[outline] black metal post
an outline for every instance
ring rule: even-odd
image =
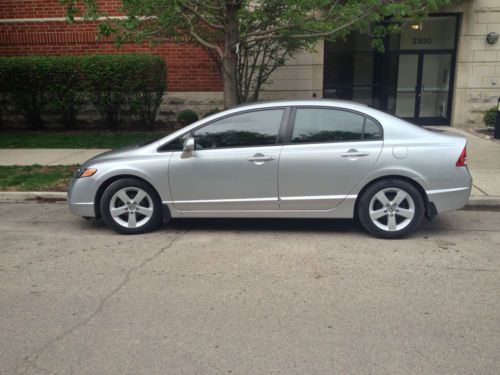
[[[500,139],[500,97],[499,97],[497,105],[496,120],[495,124],[494,137],[496,139]]]

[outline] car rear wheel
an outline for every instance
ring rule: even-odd
[[[421,222],[424,216],[424,203],[421,194],[412,184],[402,180],[394,179],[388,179],[379,181],[368,187],[361,196],[358,206],[358,216],[363,227],[373,235],[382,238],[400,238],[408,235],[417,229]]]
[[[103,219],[107,226],[116,231],[123,234],[138,234],[148,232],[154,229],[160,224],[162,217],[162,206],[161,201],[155,190],[141,180],[128,178],[118,180],[110,184],[105,190],[100,203],[100,208]]]

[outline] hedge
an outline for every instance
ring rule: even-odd
[[[0,92],[4,100],[22,114],[33,129],[41,129],[44,123],[43,116],[49,113],[57,113],[66,128],[70,128],[75,122],[81,105],[86,102],[91,102],[98,112],[105,127],[115,130],[118,126],[121,114],[126,107],[137,119],[142,122],[147,129],[152,129],[161,100],[166,88],[166,65],[163,59],[157,56],[141,54],[121,54],[119,55],[102,55],[51,57],[40,56],[32,57],[0,57]]]

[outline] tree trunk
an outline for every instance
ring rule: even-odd
[[[239,104],[238,99],[236,79],[236,62],[235,58],[225,56],[223,63],[223,71],[222,73],[223,77],[224,97],[224,107],[227,109],[235,106]]]
[[[238,10],[241,5],[227,4],[226,7],[226,30],[224,40],[224,55],[222,59],[222,71],[224,91],[224,104],[225,108],[230,108],[238,105],[237,80],[237,54],[236,47],[239,40],[238,20],[237,16]]]

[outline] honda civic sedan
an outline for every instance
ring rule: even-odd
[[[468,202],[472,181],[466,165],[466,139],[418,127],[386,113],[352,102],[317,100],[270,102],[238,107],[210,116],[152,143],[107,152],[85,162],[75,174],[68,192],[69,207],[75,214],[89,218],[102,218],[107,226],[122,234],[137,234],[154,230],[159,224],[180,218],[356,218],[369,233],[381,238],[400,238],[416,230],[424,217],[431,218],[438,214],[463,207]]]

